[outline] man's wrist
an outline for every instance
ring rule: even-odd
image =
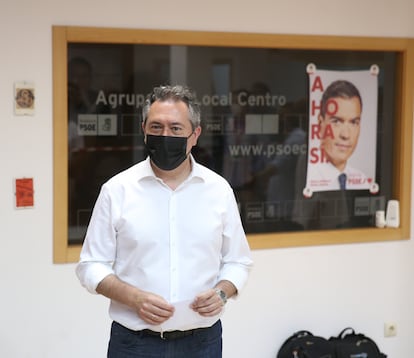
[[[227,296],[225,292],[221,289],[216,287],[215,292],[219,297],[222,301],[224,306],[227,302]]]

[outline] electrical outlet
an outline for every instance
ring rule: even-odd
[[[391,322],[388,322],[384,324],[384,337],[392,337],[397,335],[397,326],[395,323]]]

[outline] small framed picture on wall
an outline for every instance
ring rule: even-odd
[[[35,111],[35,88],[32,83],[22,82],[16,82],[14,88],[14,109],[15,115],[34,115]]]

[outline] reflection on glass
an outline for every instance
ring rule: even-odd
[[[179,47],[144,45],[79,44],[69,44],[68,58],[69,234],[69,244],[82,243],[93,205],[103,182],[116,173],[145,158],[141,125],[141,109],[145,96],[153,86],[173,81],[185,83],[195,89],[202,106],[202,134],[193,154],[198,161],[223,175],[233,186],[247,233],[277,232],[373,226],[374,211],[384,209],[385,201],[391,198],[392,176],[390,171],[392,155],[385,154],[387,149],[392,147],[392,135],[384,135],[384,126],[389,131],[392,120],[383,113],[393,113],[393,92],[396,55],[392,53],[372,52],[308,51],[245,48],[189,47],[181,51]],[[380,192],[374,195],[367,190],[332,191],[316,193],[309,199],[303,196],[306,177],[309,114],[307,65],[310,61],[325,69],[365,69],[375,62],[380,68],[379,85],[376,177],[380,183]],[[387,88],[383,85],[387,73]]]

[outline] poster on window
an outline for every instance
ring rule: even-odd
[[[378,81],[379,66],[373,65],[368,70],[348,71],[339,71],[319,70],[315,64],[308,64],[307,69],[309,80],[309,121],[308,154],[306,184],[303,193],[305,197],[311,197],[314,192],[346,190],[368,190],[372,193],[378,192],[379,188],[375,175],[376,171]]]

